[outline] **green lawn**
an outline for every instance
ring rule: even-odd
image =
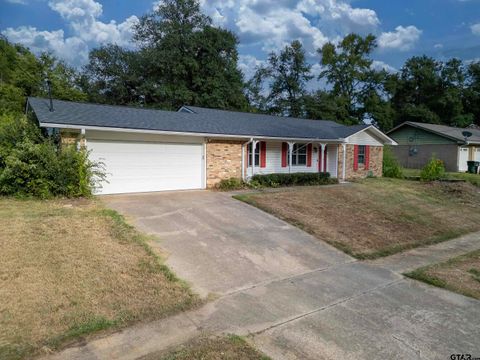
[[[480,174],[461,173],[457,172],[447,172],[445,178],[448,179],[453,179],[464,180],[476,186],[480,187]],[[420,176],[420,174],[421,170],[417,169],[403,169],[404,176]]]
[[[0,198],[0,244],[1,248],[0,275],[0,359],[12,359],[31,358],[36,354],[57,349],[68,342],[100,330],[123,327],[137,321],[153,320],[190,308],[199,302],[198,298],[164,266],[146,243],[146,237],[124,222],[123,218],[113,211],[106,209],[98,202],[91,200],[58,200],[46,201]]]
[[[468,296],[475,298],[480,300],[480,249],[452,259],[445,262],[421,268],[404,275],[427,283],[436,286],[444,288]]]
[[[325,241],[359,259],[370,259],[393,254],[407,249],[436,243],[454,238],[467,233],[480,230],[480,193],[477,188],[468,183],[443,183],[439,182],[429,183],[396,179],[374,178],[343,186],[322,187],[316,186],[285,190],[279,189],[269,192],[238,195],[236,198],[277,216],[282,219],[309,232],[321,240]]]

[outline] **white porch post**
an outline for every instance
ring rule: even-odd
[[[325,143],[321,143],[320,145],[321,149],[321,161],[319,169],[320,167],[320,172],[324,172],[326,171],[325,166],[325,151],[326,145]]]
[[[251,159],[252,173],[252,177],[254,176],[255,160],[255,155],[256,147],[258,143],[258,141],[256,140],[252,140],[252,150],[250,156],[251,154]]]
[[[292,159],[293,148],[295,143],[293,142],[288,142],[289,148],[289,154],[288,152],[289,160],[289,173],[291,173]]]
[[[345,181],[346,175],[346,143],[342,144],[343,152],[342,169],[342,180]]]

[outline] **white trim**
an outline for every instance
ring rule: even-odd
[[[203,156],[202,154],[203,160],[203,175],[202,177],[203,181],[202,188],[203,190],[207,188],[207,165],[207,147],[206,138],[203,144]]]
[[[372,125],[371,125],[367,127],[350,135],[346,138],[344,139],[346,143],[349,143],[350,139],[352,136],[368,130],[373,130],[376,134],[378,136],[382,138],[383,138],[384,142],[389,145],[398,145],[398,143],[396,142],[388,136],[378,129]]]
[[[136,133],[155,134],[172,135],[195,136],[200,137],[223,138],[250,139],[252,135],[235,135],[223,134],[201,133],[189,132],[171,131],[153,130],[133,129],[109,127],[90,126],[78,125],[70,125],[51,123],[40,123],[41,128],[42,127],[70,129],[81,130],[79,129],[106,131],[119,132]],[[344,138],[333,139],[303,138],[292,138],[272,137],[265,136],[261,137],[256,137],[256,139],[275,140],[279,141],[290,140],[301,142],[317,142],[322,141],[328,143],[334,143],[336,144],[345,142]]]
[[[182,106],[176,111],[178,112],[182,112],[184,110],[188,113],[192,114],[196,114],[196,112],[195,112],[186,106],[184,106],[186,105]]]

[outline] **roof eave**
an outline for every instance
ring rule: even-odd
[[[124,132],[128,132],[149,134],[168,135],[185,136],[226,138],[247,139],[247,140],[252,138],[261,140],[296,141],[319,143],[343,143],[347,141],[343,138],[331,139],[309,138],[280,137],[268,136],[263,136],[244,134],[243,135],[235,134],[207,133],[158,130],[139,129],[95,126],[90,125],[68,124],[64,124],[40,122],[40,127],[79,130],[92,130],[101,131]]]
[[[350,135],[346,138],[347,142],[350,137],[365,131],[369,130],[373,130],[374,133],[378,136],[384,140],[384,145],[390,145],[394,146],[398,145],[398,143],[381,131],[374,126],[373,125],[369,125],[369,126],[362,129]]]

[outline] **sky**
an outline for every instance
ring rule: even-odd
[[[400,69],[405,60],[411,56],[427,54],[443,61],[454,56],[467,61],[480,59],[480,0],[226,0],[200,0],[202,10],[213,19],[215,25],[232,30],[239,37],[239,66],[248,79],[253,74],[256,66],[261,65],[272,51],[278,51],[293,40],[300,39],[304,45],[313,72],[320,72],[319,59],[316,50],[328,41],[335,42],[352,31],[364,35],[370,33],[377,35],[378,47],[372,56],[375,67],[395,71]],[[49,51],[73,66],[80,67],[88,62],[88,51],[108,42],[131,48],[132,27],[142,15],[151,11],[157,2],[150,0],[0,0],[0,32],[12,42],[18,42],[28,47],[35,53]]]

